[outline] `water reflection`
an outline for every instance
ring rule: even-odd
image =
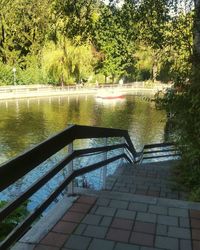
[[[26,150],[53,135],[66,128],[67,124],[77,124],[99,126],[105,127],[127,129],[136,148],[138,151],[145,144],[159,142],[163,141],[164,136],[165,116],[164,112],[156,110],[153,103],[146,101],[141,97],[129,95],[123,99],[115,100],[97,100],[93,95],[83,95],[79,96],[53,97],[4,101],[0,101],[0,164]],[[9,199],[17,196],[36,180],[45,172],[49,169],[59,160],[66,155],[66,149],[64,149],[33,171],[31,174],[20,180],[14,186],[9,187],[7,191],[0,194],[0,199]],[[38,196],[40,201],[50,192],[63,180],[67,173],[67,168],[65,168],[49,183],[40,191],[33,196],[29,205],[31,209],[37,205],[38,201]],[[99,177],[102,173],[98,170],[86,176],[93,187],[98,188],[102,181]],[[87,164],[92,164],[88,161],[99,161],[102,156],[95,157],[76,159],[75,165],[77,168]],[[79,148],[91,146],[97,142],[89,140],[77,140],[74,147]],[[110,175],[114,170],[114,163],[109,169]]]
[[[165,122],[165,114],[161,111],[156,110],[153,103],[148,102],[139,97],[128,95],[125,99],[107,100],[98,100],[93,96],[84,95],[84,96],[53,97],[5,101],[0,101],[0,163],[4,162],[12,157],[17,155],[65,128],[69,124],[78,124],[100,126],[115,128],[128,129],[134,143],[138,149],[145,143],[159,142],[163,140],[163,133]]]

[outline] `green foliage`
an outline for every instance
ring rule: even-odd
[[[100,15],[98,23],[96,26],[94,41],[96,49],[101,52],[98,63],[96,66],[96,71],[100,72],[106,76],[110,76],[114,79],[115,77],[119,77],[127,74],[134,69],[133,47],[134,49],[133,43],[129,39],[129,33],[125,28],[122,21],[123,12],[120,12],[120,10],[113,6],[104,6],[101,11],[101,15]]]
[[[41,83],[64,84],[80,80],[80,78],[91,78],[95,79],[95,74],[102,74],[106,77],[109,76],[112,81],[123,76],[131,80],[142,80],[152,78],[154,81],[159,73],[161,48],[163,45],[163,35],[166,23],[168,19],[168,8],[165,2],[158,0],[154,1],[150,0],[141,1],[140,4],[130,0],[125,0],[122,6],[117,5],[117,1],[112,1],[107,6],[103,1],[93,0],[79,0],[75,2],[70,1],[54,0],[35,1],[27,2],[27,0],[16,0],[1,2],[0,25],[0,57],[2,62],[7,65],[17,68],[17,84]],[[144,56],[141,60],[135,57],[136,51],[140,51],[141,43],[152,54],[144,60]],[[10,84],[10,82],[3,80],[2,83]],[[147,66],[145,60],[151,62]],[[91,49],[93,58],[91,58]],[[81,52],[82,56],[77,54]]]
[[[21,67],[16,67],[16,84],[18,85],[27,84],[25,85],[32,84],[43,84],[47,83],[47,79],[44,78],[43,72],[36,57],[34,56],[30,57],[25,59],[27,59],[26,65],[27,63],[27,67],[25,69],[19,68]],[[0,63],[0,85],[13,85],[14,83],[13,67],[7,64]]]
[[[199,128],[200,124],[200,87],[195,87],[191,84],[185,82],[185,85],[181,84],[181,90],[179,84],[172,90],[167,91],[163,99],[158,99],[161,106],[168,112],[172,114],[169,121],[173,126],[173,131],[174,138],[178,145],[182,155],[182,163],[179,172],[177,176],[178,177],[177,181],[188,190],[191,192],[191,197],[193,197],[193,194],[197,195],[196,191],[199,187],[200,179],[200,154],[199,150],[200,144],[200,132]]]
[[[13,84],[13,76],[12,67],[8,65],[4,64],[0,62],[0,86],[3,85],[9,85]]]
[[[66,37],[72,40],[74,43],[79,44],[83,43],[86,41],[90,41],[92,36],[93,29],[95,28],[95,24],[98,22],[99,14],[99,1],[97,0],[80,0],[74,1],[66,0],[68,1],[57,0],[55,5],[54,7],[56,15],[60,16],[63,21],[63,31]]]
[[[193,37],[196,36],[194,26],[195,16],[193,11],[186,13],[180,13],[172,17],[166,24],[166,29],[163,35],[164,46],[161,63],[161,67],[166,68],[168,72],[169,78],[174,82],[174,88],[164,93],[161,97],[157,99],[157,105],[165,109],[169,113],[171,114],[168,123],[170,123],[172,128],[173,136],[182,154],[182,160],[176,175],[178,183],[190,192],[190,199],[198,201],[200,200],[200,194],[199,190],[200,180],[200,128],[199,130],[200,122],[200,64],[200,57],[194,52],[199,50],[195,47],[198,43],[194,44]]]
[[[166,34],[168,45],[166,52],[168,55],[168,61],[170,65],[170,70],[171,76],[174,82],[174,87],[171,91],[166,92],[163,99],[158,99],[160,105],[172,114],[170,121],[173,126],[174,137],[178,144],[182,155],[182,162],[180,171],[178,181],[191,192],[191,199],[199,200],[198,193],[200,178],[200,154],[199,150],[200,144],[200,132],[199,128],[200,124],[200,76],[199,72],[200,66],[199,58],[196,58],[193,51],[193,13],[189,13],[186,15],[181,14],[169,23],[169,29],[171,33]]]
[[[135,54],[135,57],[137,60],[135,67],[136,69],[136,74],[135,78],[137,81],[146,80],[150,79],[152,74],[153,62],[153,50],[149,47],[140,45],[137,50]]]
[[[196,167],[192,166],[192,162],[190,166],[188,166],[188,159],[184,153],[181,163],[176,166],[173,170],[174,174],[174,180],[176,181],[178,189],[186,192],[189,193],[189,199],[193,201],[200,201],[200,189],[199,185],[200,179],[200,173],[199,168],[196,164]]]
[[[22,205],[22,206],[17,209],[10,215],[4,220],[1,222],[0,223],[0,240],[2,240],[19,224],[28,214],[28,210],[27,212],[26,205],[27,205],[26,203]],[[2,201],[0,201],[0,208],[3,208],[7,203],[8,202]]]
[[[196,202],[200,202],[200,188],[198,185],[197,188],[194,189],[194,187],[191,193],[190,198],[191,200]]]
[[[24,58],[29,54],[36,54],[39,52],[45,41],[45,37],[48,32],[49,20],[49,1],[47,0],[42,1],[42,2],[38,0],[34,1],[22,0],[16,0],[12,1],[7,1],[5,4],[1,2],[0,6],[1,10],[0,17],[1,22],[0,23],[0,56],[3,62],[12,65],[17,64],[21,64],[23,67]]]
[[[117,1],[112,1],[108,4],[98,0],[82,0],[74,1],[51,0],[37,1],[20,0],[8,1],[2,0],[0,4],[1,9],[0,18],[0,60],[5,66],[17,68],[17,84],[41,83],[64,84],[78,81],[82,78],[96,79],[96,74],[104,75],[105,79],[108,75],[113,82],[123,76],[130,80],[171,80],[177,78],[181,84],[191,70],[191,63],[188,59],[191,55],[193,47],[192,29],[194,16],[192,12],[185,15],[181,13],[175,16],[170,16],[171,8],[168,0],[147,0],[137,1],[127,0],[120,6]],[[6,67],[1,66],[1,73],[0,80],[1,84],[12,84],[12,75]]]
[[[191,71],[192,64],[191,62],[191,58],[193,50],[193,20],[194,16],[193,12],[192,12],[185,15],[182,13],[175,17],[168,23],[166,27],[167,29],[165,33],[165,38],[166,44],[163,56],[164,65],[168,64],[170,67],[169,74],[171,78],[175,81],[176,86],[180,84],[180,86],[184,84],[186,78],[189,78]]]
[[[40,64],[40,60],[38,57],[38,56],[33,55],[31,56],[27,56],[26,59],[26,67],[25,69],[21,68],[17,69],[16,74],[16,78],[17,84],[43,84],[47,83],[47,80],[44,75]]]
[[[143,40],[154,49],[159,49],[163,48],[165,42],[164,37],[165,30],[167,21],[169,20],[169,9],[166,0],[143,0],[139,6],[138,8],[137,17],[139,19],[138,26],[138,34],[140,41],[141,39]]]
[[[93,73],[93,65],[95,61],[92,52],[91,47],[87,45],[74,46],[69,40],[65,39],[61,39],[57,44],[52,43],[47,44],[43,50],[42,57],[42,64],[43,74],[50,83],[70,84],[71,83],[77,82],[81,79],[88,79]]]

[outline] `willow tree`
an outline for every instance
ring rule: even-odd
[[[93,66],[95,62],[95,58],[93,56],[91,46],[87,45],[82,45],[76,46],[69,40],[62,36],[61,36],[56,44],[52,42],[47,43],[44,48],[42,54],[42,66],[44,74],[50,83],[58,84],[63,85],[71,84],[77,82],[81,79],[88,78],[93,74]]]

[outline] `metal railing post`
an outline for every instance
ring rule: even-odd
[[[106,189],[106,180],[107,170],[107,166],[106,164],[103,168],[103,189]],[[107,160],[107,151],[104,153],[103,160]],[[107,146],[108,142],[108,138],[105,138],[105,146]]]
[[[120,164],[120,166],[122,166],[124,162],[124,159],[122,157]],[[126,149],[124,148],[122,148],[122,153],[126,154]],[[126,141],[124,137],[122,143],[126,143]]]
[[[73,189],[73,181],[71,181],[67,188],[68,192],[68,195],[72,195],[74,190]],[[69,164],[68,171],[69,169],[69,176],[73,171],[73,159]],[[73,153],[73,142],[69,144],[68,147],[68,152],[69,154]]]

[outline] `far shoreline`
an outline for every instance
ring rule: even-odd
[[[46,85],[29,85],[7,86],[0,86],[0,100],[4,100],[17,99],[44,97],[55,96],[66,96],[90,94],[93,95],[97,94],[98,91],[103,90],[113,89],[125,94],[130,93],[139,94],[141,95],[147,93],[153,95],[157,92],[164,90],[172,86],[168,84],[155,84],[154,86],[146,87],[144,82],[127,84],[120,85],[116,85],[92,86],[77,86],[57,87]]]

